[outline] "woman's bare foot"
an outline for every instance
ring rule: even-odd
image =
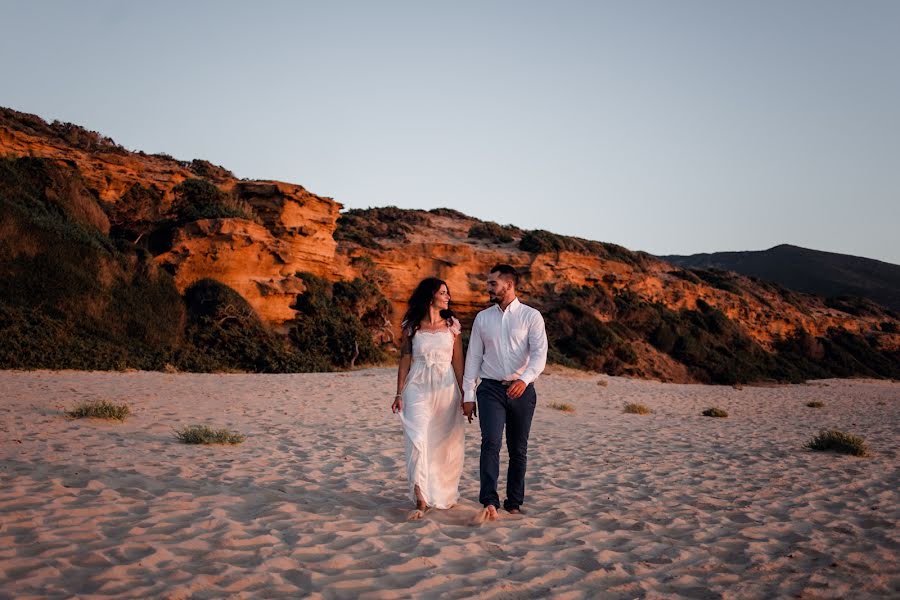
[[[414,489],[416,500],[416,509],[409,514],[407,518],[409,521],[422,519],[429,508],[418,485],[416,485]]]

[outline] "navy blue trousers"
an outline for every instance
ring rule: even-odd
[[[529,384],[523,394],[517,399],[508,399],[506,387],[494,380],[482,380],[476,391],[482,436],[480,460],[480,491],[479,500],[484,506],[491,505],[500,508],[497,488],[499,473],[499,456],[503,431],[505,426],[509,460],[506,497],[503,507],[509,510],[518,508],[524,503],[528,437],[536,404],[536,393],[533,384]]]

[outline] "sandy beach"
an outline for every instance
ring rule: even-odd
[[[448,511],[430,511],[424,520],[410,522],[399,417],[389,411],[396,371],[383,367],[347,373],[280,375],[223,375],[36,371],[0,373],[0,597],[5,598],[608,598],[880,598],[900,595],[898,471],[900,383],[866,380],[828,380],[799,385],[742,388],[665,384],[552,369],[537,383],[539,399],[530,441],[526,513],[475,526],[468,523],[477,510],[479,428],[468,424],[461,504]],[[804,443],[826,426],[864,436],[873,455],[861,458],[804,450]],[[175,440],[172,429],[196,423],[232,428],[248,436],[239,446],[188,446]],[[66,419],[61,411],[95,398],[127,403],[134,412],[124,423]],[[623,414],[624,402],[642,402],[655,412],[646,416]],[[728,419],[702,417],[699,412],[714,405],[728,411]],[[550,402],[570,403],[574,414],[548,408]],[[815,399],[825,404],[817,409],[804,406]]]

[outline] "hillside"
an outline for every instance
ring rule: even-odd
[[[668,380],[729,383],[831,376],[900,377],[900,321],[875,305],[858,310],[738,275],[711,270],[683,270],[659,259],[610,244],[484,222],[449,209],[422,211],[385,208],[343,211],[341,205],[292,183],[238,180],[227,170],[209,163],[127,151],[101,135],[70,124],[48,123],[33,115],[0,108],[0,272],[4,276],[0,296],[0,366],[7,368],[119,368],[269,371],[321,370],[383,360],[392,354],[404,302],[421,277],[435,275],[447,280],[465,326],[485,303],[484,284],[487,268],[500,261],[516,265],[523,273],[521,297],[544,311],[551,341],[551,358],[561,363],[613,373]]]
[[[762,251],[728,252],[707,253],[684,256],[673,255],[658,257],[670,263],[684,268],[721,269],[775,282],[789,289],[830,298],[835,303],[841,296],[853,296],[867,299],[886,307],[895,312],[900,312],[900,265],[849,255],[808,249],[785,244]]]

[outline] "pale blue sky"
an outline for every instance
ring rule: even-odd
[[[0,0],[3,18],[0,40],[0,105],[97,129],[130,149],[207,159],[244,177],[288,180],[349,206],[451,207],[480,218],[607,241],[658,254],[760,249],[785,243],[900,262],[900,2],[892,0],[831,1],[413,2],[65,2]]]

